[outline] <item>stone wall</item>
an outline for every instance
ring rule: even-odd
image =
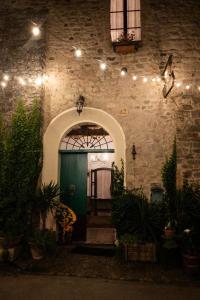
[[[191,179],[200,180],[200,93],[195,89],[186,91],[182,88],[173,90],[167,100],[162,97],[163,82],[144,84],[141,79],[133,82],[131,74],[143,76],[160,75],[170,53],[174,54],[174,69],[176,77],[184,83],[200,83],[200,39],[199,24],[200,2],[193,0],[142,0],[142,36],[143,46],[135,53],[122,56],[113,52],[110,37],[109,0],[94,0],[20,1],[6,1],[7,5],[0,13],[0,40],[1,44],[0,56],[3,52],[0,69],[7,69],[14,74],[19,72],[23,74],[36,73],[45,70],[49,76],[49,81],[45,87],[43,103],[44,107],[45,129],[53,118],[63,111],[75,106],[76,100],[81,93],[86,99],[87,106],[102,109],[110,114],[119,122],[123,129],[126,137],[127,156],[126,167],[128,187],[143,186],[145,191],[149,191],[151,184],[161,182],[160,171],[166,154],[170,152],[174,136],[177,135],[179,163],[179,181],[183,174]],[[1,104],[7,112],[12,109],[11,102],[19,94],[29,99],[38,96],[42,96],[42,91],[26,87],[22,89],[12,83],[10,88],[1,93]],[[37,41],[37,47],[23,48],[30,36],[28,30],[28,21],[36,16],[43,21],[43,35],[41,40]],[[98,60],[105,60],[109,65],[108,70],[104,73],[99,69]],[[73,47],[80,47],[83,52],[83,57],[77,60],[74,56]],[[128,68],[128,76],[124,78],[119,77],[119,69],[124,66]],[[131,151],[133,143],[136,147],[136,160],[132,160]],[[8,62],[4,57],[10,57]]]

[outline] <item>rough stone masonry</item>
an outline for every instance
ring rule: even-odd
[[[174,71],[177,79],[185,83],[200,85],[200,1],[194,0],[141,0],[142,10],[142,47],[135,53],[124,55],[117,54],[113,51],[110,35],[110,0],[52,0],[48,1],[26,0],[0,0],[0,73],[7,72],[13,76],[34,76],[45,71],[54,81],[46,84],[45,88],[34,88],[27,86],[19,86],[15,81],[9,82],[9,88],[0,90],[0,102],[1,110],[8,119],[19,96],[29,103],[35,98],[40,98],[43,106],[45,125],[45,129],[53,118],[64,110],[74,107],[76,100],[81,93],[86,98],[87,106],[101,109],[112,115],[122,126],[126,139],[126,162],[127,184],[131,188],[141,186],[148,192],[153,183],[161,184],[161,168],[166,155],[170,153],[175,133],[177,138],[178,154],[178,182],[183,175],[191,180],[200,181],[200,94],[197,89],[193,88],[189,90],[174,88],[167,100],[162,97],[163,81],[144,85],[141,80],[133,82],[131,74],[143,76],[160,75],[169,55],[174,54]],[[30,33],[31,21],[39,22],[42,26],[42,35],[40,39],[32,39]],[[110,68],[105,72],[101,72],[96,59],[108,61]],[[74,59],[73,46],[82,48],[84,55],[80,60]],[[119,75],[119,69],[123,66],[127,67],[129,76],[122,79]],[[134,143],[137,151],[136,161],[132,159],[131,148]]]

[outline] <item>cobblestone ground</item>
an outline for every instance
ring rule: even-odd
[[[91,278],[100,278],[112,280],[127,280],[171,284],[177,284],[181,285],[190,284],[200,285],[200,277],[193,278],[184,273],[182,267],[177,268],[173,268],[166,265],[164,266],[156,264],[129,263],[125,262],[118,256],[109,257],[103,256],[86,255],[74,253],[69,253],[67,249],[60,247],[55,255],[47,257],[40,261],[34,261],[31,259],[21,259],[12,264],[0,264],[0,275],[21,274],[46,274],[54,276],[67,276]]]

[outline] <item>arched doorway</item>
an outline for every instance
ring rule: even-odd
[[[87,228],[92,216],[110,216],[111,212],[111,199],[112,181],[111,170],[112,164],[115,160],[115,151],[113,142],[111,137],[107,131],[99,125],[92,123],[82,123],[74,126],[64,135],[61,141],[59,153],[60,161],[60,188],[62,192],[62,202],[69,206],[77,214],[77,221],[74,227],[73,236],[73,240],[81,241],[85,241]]]
[[[125,153],[126,152],[125,137],[123,131],[119,123],[110,115],[102,110],[93,108],[85,107],[83,111],[80,116],[77,114],[76,107],[65,111],[54,118],[49,125],[44,135],[43,145],[43,166],[42,179],[44,183],[48,183],[52,181],[60,183],[60,168],[59,151],[61,142],[66,135],[75,125],[82,124],[92,123],[97,125],[103,128],[109,135],[112,139],[114,145],[115,155],[115,163],[120,166],[121,160],[122,158],[126,164]],[[48,227],[55,230],[55,223],[54,219],[49,216],[47,223]]]

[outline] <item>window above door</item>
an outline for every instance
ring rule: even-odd
[[[140,0],[110,0],[110,12],[111,34],[111,38],[115,51],[117,45],[123,45],[125,46],[134,45],[136,46],[140,44],[141,40],[141,5]]]

